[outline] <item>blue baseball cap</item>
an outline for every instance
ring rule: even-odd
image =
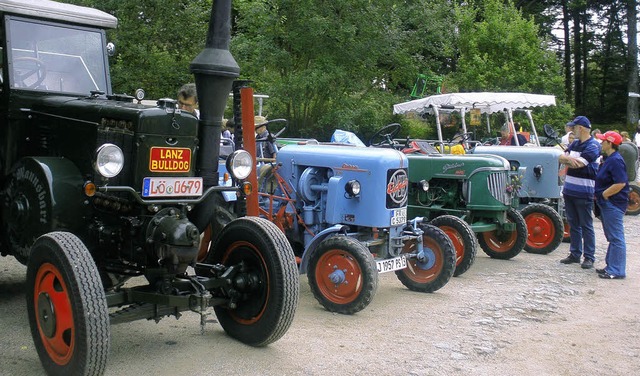
[[[573,126],[578,125],[588,128],[592,127],[591,126],[591,124],[588,118],[584,116],[577,116],[573,121],[567,124],[568,125]]]

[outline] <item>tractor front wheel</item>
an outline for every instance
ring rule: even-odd
[[[378,275],[374,259],[370,252],[361,242],[356,239],[345,236],[332,236],[322,241],[313,251],[309,257],[309,266],[307,272],[310,288],[316,300],[329,311],[344,314],[352,314],[362,310],[371,302],[378,288]]]
[[[80,239],[71,233],[63,232],[52,232],[39,237],[34,244],[27,266],[27,306],[31,331],[35,346],[44,369],[51,375],[95,375],[104,374],[110,345],[110,324],[105,294],[98,270],[89,252]]]
[[[520,213],[525,220],[527,228],[527,240],[524,250],[530,253],[539,254],[547,254],[552,252],[559,246],[563,239],[564,229],[563,221],[558,212],[548,205],[540,204],[529,204],[522,209]]]
[[[221,264],[228,267],[237,266],[240,272],[233,278],[237,281],[236,288],[241,296],[234,306],[215,306],[214,310],[222,328],[232,337],[250,346],[264,346],[275,341],[284,335],[292,323],[299,296],[299,276],[294,254],[284,234],[272,223],[264,219],[255,217],[242,217],[227,224],[216,238],[206,259],[208,264]]]
[[[471,227],[463,220],[458,217],[450,215],[440,215],[429,222],[437,227],[447,235],[451,241],[455,250],[456,256],[456,266],[453,276],[459,276],[468,270],[475,260],[477,249],[477,239]]]
[[[415,249],[415,243],[411,242],[407,242],[402,252],[408,254],[416,254],[417,257],[408,258],[407,263],[407,268],[396,271],[396,275],[403,285],[413,291],[424,292],[433,292],[444,286],[450,279],[453,276],[456,265],[456,252],[450,239],[443,231],[433,225],[423,224],[420,227],[423,232],[422,238],[423,246],[422,253]]]
[[[634,184],[629,184],[630,189],[628,201],[628,206],[626,211],[626,215],[630,215],[634,216],[640,214],[640,187]]]
[[[516,256],[521,252],[525,245],[527,240],[527,227],[524,219],[520,213],[512,207],[507,211],[507,221],[515,224],[516,227],[514,231],[505,231],[501,229],[482,233],[478,238],[479,243],[484,252],[492,258],[503,259],[510,259]]]

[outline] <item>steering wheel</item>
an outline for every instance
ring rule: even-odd
[[[13,59],[14,65],[14,77],[15,81],[21,85],[21,87],[31,88],[35,88],[39,86],[45,79],[47,74],[47,70],[45,64],[40,60],[36,58],[32,57],[18,57]],[[15,63],[20,61],[28,62],[33,64],[33,68],[23,68],[23,69],[16,67]],[[28,84],[24,81],[31,77],[36,75],[34,83]],[[23,72],[20,72],[24,69],[27,69]]]
[[[399,133],[401,125],[398,123],[392,123],[385,126],[376,132],[369,140],[368,145],[370,146],[393,145],[394,143],[393,138]],[[381,140],[375,143],[379,139]]]
[[[468,141],[472,138],[473,134],[473,132],[467,132],[460,134],[456,135],[452,138],[448,140],[448,143],[451,143],[455,141],[455,142],[464,143]]]
[[[552,138],[555,139],[558,137],[558,133],[551,125],[547,124],[546,123],[543,127],[544,132],[546,137]]]

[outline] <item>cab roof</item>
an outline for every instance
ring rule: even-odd
[[[95,26],[103,28],[113,28],[117,27],[117,19],[113,16],[105,12],[96,9],[47,0],[0,0],[0,12],[41,18],[61,21],[84,25]]]

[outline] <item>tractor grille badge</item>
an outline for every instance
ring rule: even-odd
[[[388,182],[386,191],[387,195],[387,208],[397,208],[406,205],[408,193],[408,178],[406,170],[402,169],[390,170],[388,173]]]

